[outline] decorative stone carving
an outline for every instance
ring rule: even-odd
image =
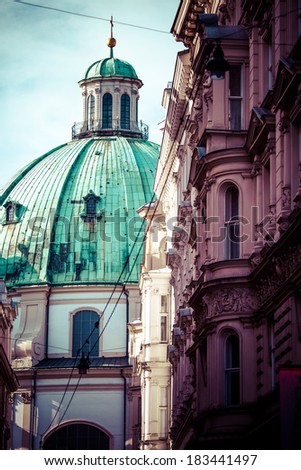
[[[291,188],[288,186],[284,186],[282,189],[282,208],[285,210],[290,210],[291,206]]]
[[[195,327],[196,329],[192,331],[193,336],[197,338],[198,332],[198,331],[201,327],[205,321],[206,318],[208,314],[208,306],[202,299],[201,301],[197,306],[197,307],[193,312],[193,319],[195,323]]]
[[[231,20],[228,10],[227,4],[224,3],[220,5],[218,9],[218,23],[221,25],[226,25],[227,21],[229,23]]]
[[[186,302],[189,301],[190,298],[192,294],[192,288],[190,286],[186,286],[183,292],[183,296]]]
[[[9,394],[8,397],[8,401],[9,405],[13,405],[14,403],[14,394]]]
[[[168,251],[167,259],[167,263],[170,268],[171,266],[171,269],[177,268],[180,266],[181,262],[181,258],[177,252],[173,249],[172,249]]]
[[[255,224],[255,230],[254,234],[255,240],[255,250],[262,248],[263,244],[263,238],[264,240],[263,233],[263,224],[261,223],[259,224]]]
[[[279,131],[283,134],[289,132],[290,121],[288,117],[284,114],[283,114],[280,119],[278,126]]]
[[[213,99],[212,80],[211,75],[209,71],[205,71],[202,84],[203,88],[203,96],[205,104],[206,104],[207,110],[209,109],[209,104],[212,103]]]
[[[203,87],[200,87],[200,93],[196,98],[194,103],[195,117],[196,122],[201,122],[203,119]]]
[[[188,86],[187,88],[186,86],[185,93],[188,98],[189,98],[191,97],[193,89],[192,88]]]
[[[197,209],[199,209],[200,208],[202,199],[200,194],[198,194],[195,199],[193,203],[193,206]]]
[[[220,289],[204,296],[204,299],[208,306],[209,316],[222,315],[222,314],[249,313],[254,312],[258,305],[257,299],[250,289],[246,288],[240,288],[226,288]]]
[[[195,133],[190,137],[188,145],[191,150],[193,151],[197,144],[198,139],[197,136],[196,134],[195,136]]]
[[[260,162],[256,161],[254,161],[253,166],[251,171],[251,175],[254,176],[260,175],[262,172],[262,164]]]
[[[256,284],[256,288],[260,304],[262,304],[273,296],[274,296],[278,289],[282,289],[285,282],[287,282],[297,269],[300,269],[301,261],[301,243],[292,246],[277,256],[274,256],[264,274],[258,281]]]
[[[183,227],[179,226],[174,226],[173,230],[172,239],[172,244],[175,249],[178,250],[182,247],[183,248],[188,242],[189,238],[189,234]]]
[[[32,399],[32,397],[30,393],[28,392],[22,392],[21,397],[23,403],[26,404],[30,404]]]
[[[179,222],[184,226],[191,221],[192,209],[192,207],[190,201],[182,201],[180,204],[178,212]]]
[[[262,260],[262,256],[258,253],[256,253],[256,252],[252,254],[250,258],[250,262],[253,269],[254,268],[259,265]]]
[[[265,149],[265,153],[266,155],[270,155],[275,153],[275,138],[273,137],[268,137],[268,139],[266,143]]]
[[[269,209],[268,220],[268,225],[267,229],[268,233],[272,240],[273,240],[275,235],[276,229],[276,206],[274,205],[270,205]]]
[[[213,177],[206,177],[204,181],[204,187],[206,191],[210,191],[209,190],[212,184],[214,184],[216,181],[216,177],[212,176]]]
[[[295,197],[293,201],[294,201],[294,205],[295,209],[301,209],[301,189],[298,189],[298,190]]]
[[[251,39],[252,37],[253,29],[254,29],[253,25],[253,21],[251,17],[246,15],[242,17],[241,24],[245,27],[248,33],[249,38]]]

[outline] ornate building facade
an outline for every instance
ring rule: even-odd
[[[301,344],[300,339],[301,305],[301,237],[300,187],[301,183],[301,39],[300,2],[293,0],[224,1],[181,0],[171,32],[186,47],[177,56],[154,190],[161,204],[166,224],[171,229],[167,241],[167,264],[170,268],[174,303],[171,319],[172,333],[168,351],[172,369],[171,397],[172,409],[170,437],[172,449],[279,449],[300,448],[300,414]]]

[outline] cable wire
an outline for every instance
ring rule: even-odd
[[[40,5],[20,0],[14,0],[16,3],[33,7],[35,7],[48,10],[56,11],[62,13],[78,16],[87,18],[109,22],[112,20],[105,18],[81,13],[73,12],[75,11],[65,10],[60,8],[52,7],[44,5]],[[156,32],[166,34],[171,34],[169,33],[171,32],[158,29],[148,27],[119,21],[114,20],[114,24],[119,24],[119,25],[131,27]]]

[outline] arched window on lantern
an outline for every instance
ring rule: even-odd
[[[95,114],[95,99],[94,95],[89,95],[88,98],[87,103],[88,117],[87,122],[88,120],[88,128],[89,130],[93,130],[94,126]]]
[[[102,104],[102,128],[105,129],[111,129],[112,127],[112,96],[110,93],[106,93],[103,97]]]
[[[125,93],[121,97],[121,108],[120,112],[121,122],[120,120],[121,129],[130,129],[130,99],[129,95]]]

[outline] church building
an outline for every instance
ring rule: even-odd
[[[143,84],[132,65],[114,57],[113,50],[116,42],[112,34],[107,43],[110,52],[109,56],[90,65],[79,84],[82,95],[83,109],[82,122],[74,124],[72,131],[72,141],[60,145],[34,160],[19,172],[3,189],[0,196],[1,201],[0,277],[5,281],[9,296],[18,306],[18,316],[14,323],[13,352],[13,368],[20,386],[13,399],[12,449],[131,449],[134,425],[129,408],[137,404],[130,400],[129,388],[131,384],[132,367],[129,360],[128,324],[140,316],[139,275],[142,259],[145,222],[135,211],[153,199],[153,183],[159,151],[159,145],[148,141],[148,127],[138,120],[139,90]]]

